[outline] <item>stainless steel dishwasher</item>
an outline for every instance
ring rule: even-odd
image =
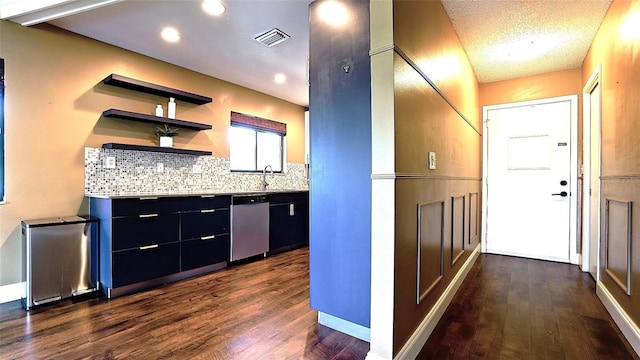
[[[235,261],[268,252],[269,242],[269,204],[267,195],[251,194],[245,195],[237,195],[232,197],[231,216],[231,235],[230,260]]]

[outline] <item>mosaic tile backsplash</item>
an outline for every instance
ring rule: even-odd
[[[259,190],[263,174],[247,173],[231,173],[229,159],[213,157],[112,149],[92,148],[86,147],[85,152],[85,196],[126,196],[149,195],[167,195],[197,193],[238,192]],[[308,190],[308,184],[304,164],[288,163],[283,173],[267,174],[268,189],[285,189]],[[115,168],[107,168],[107,157],[115,157]],[[164,172],[157,172],[157,163],[163,163]],[[201,167],[201,173],[193,173],[194,165]]]

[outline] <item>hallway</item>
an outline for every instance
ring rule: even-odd
[[[419,355],[419,360],[436,359],[582,359],[638,359],[595,294],[595,284],[590,275],[582,272],[574,265],[488,254],[481,254]]]

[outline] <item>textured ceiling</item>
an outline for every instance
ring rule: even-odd
[[[306,76],[306,61],[308,53],[308,6],[311,0],[224,0],[226,11],[221,17],[208,16],[201,10],[200,1],[192,0],[122,1],[95,9],[49,21],[53,25],[123,48],[274,96],[304,106],[308,106],[308,90]],[[285,41],[270,48],[253,39],[275,27],[292,36]],[[181,40],[174,44],[165,43],[159,38],[160,29],[170,25],[180,32]],[[283,84],[274,83],[274,76],[278,73],[286,74],[288,80]]]
[[[507,1],[485,0],[474,1],[442,0],[443,4],[468,56],[480,83],[492,82],[554,71],[580,67],[594,37],[611,2],[599,0],[543,0]]]
[[[73,32],[230,82],[278,97],[303,106],[308,106],[308,90],[306,80],[306,61],[308,54],[308,5],[313,0],[223,0],[227,10],[220,18],[206,16],[200,9],[200,0],[38,0],[0,0],[0,17],[19,22],[22,15],[46,21]],[[610,0],[442,0],[444,6],[460,39],[480,82],[484,83],[572,68],[580,66],[610,4]],[[276,26],[292,37],[270,49],[256,42],[254,37]],[[160,40],[159,31],[168,24],[179,29],[183,39],[177,44],[167,44]],[[276,73],[286,74],[288,78],[284,84],[277,84],[272,80]]]

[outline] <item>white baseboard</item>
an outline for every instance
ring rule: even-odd
[[[0,286],[0,304],[9,302],[21,299],[25,293],[25,288],[26,284],[25,282],[16,283],[7,285]]]
[[[368,342],[370,341],[370,329],[364,326],[357,324],[351,322],[322,312],[318,311],[318,323],[359,339]]]
[[[640,355],[640,329],[633,321],[601,282],[597,283],[596,293],[603,304],[621,331],[636,353],[636,354]]]
[[[386,360],[384,358],[370,352],[366,355],[365,360]]]
[[[430,311],[416,330],[394,358],[394,360],[415,360],[424,345],[444,313],[451,302],[455,294],[465,279],[480,253],[480,245],[478,245],[466,261]],[[367,356],[366,360],[384,360]]]

